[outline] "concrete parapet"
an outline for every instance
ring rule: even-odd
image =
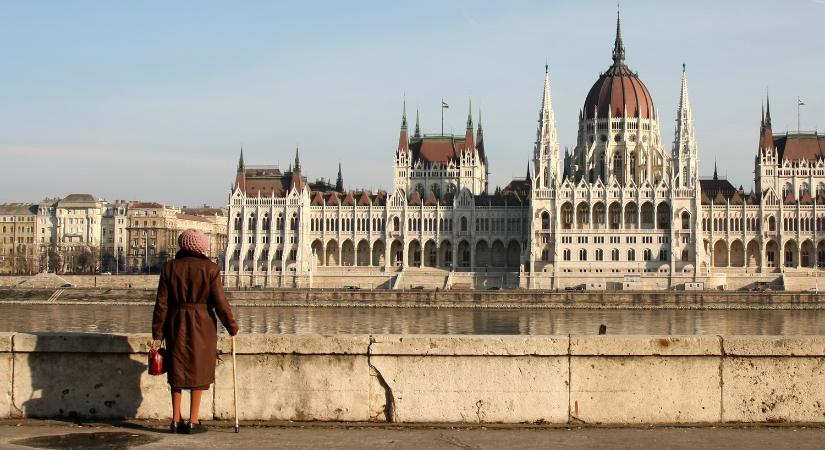
[[[377,335],[372,338],[372,344],[370,348],[370,355],[399,355],[430,356],[434,355],[451,356],[534,356],[567,355],[570,341],[569,336],[562,336],[474,335]]]
[[[730,356],[825,356],[825,337],[821,336],[726,336],[723,341],[724,353]]]
[[[584,335],[570,337],[570,355],[575,356],[693,356],[722,355],[721,337],[709,335],[653,336],[618,335]]]
[[[293,420],[407,422],[666,424],[670,423],[712,424],[727,422],[825,422],[825,336],[770,337],[730,336],[559,336],[240,335],[237,339],[239,417],[244,420]],[[170,412],[167,378],[149,376],[146,371],[146,352],[151,342],[148,334],[88,334],[66,333],[0,334],[0,417],[169,418]],[[204,398],[202,418],[232,419],[233,415],[231,342],[227,336],[220,337],[216,383]]]

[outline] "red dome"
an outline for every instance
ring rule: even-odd
[[[654,116],[654,108],[652,98],[648,90],[642,81],[623,64],[612,66],[609,70],[600,76],[587,95],[584,105],[583,111],[585,119],[602,118],[607,118],[608,114],[613,117],[623,117],[626,111],[628,116],[649,119]]]
[[[652,97],[642,81],[624,64],[625,50],[621,39],[620,24],[617,17],[617,31],[613,54],[613,64],[606,72],[602,74],[589,91],[583,107],[583,116],[587,119],[599,118],[616,117],[623,117],[626,111],[628,116],[649,119],[654,116],[654,109]]]

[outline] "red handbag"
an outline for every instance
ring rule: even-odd
[[[148,359],[148,369],[150,375],[161,375],[167,372],[167,366],[165,361],[167,354],[167,350],[164,348],[155,348],[153,345],[149,352]]]

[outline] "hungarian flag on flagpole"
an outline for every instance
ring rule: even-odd
[[[805,102],[798,97],[798,105],[800,106],[805,105]]]
[[[441,104],[442,108],[449,108],[449,106],[447,102],[445,102],[442,98]]]

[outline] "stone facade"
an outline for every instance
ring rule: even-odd
[[[29,274],[36,273],[38,268],[38,247],[36,239],[36,215],[37,209],[35,205],[20,203],[0,205],[0,274]]]
[[[221,262],[226,242],[227,217],[220,209],[208,209],[208,211],[188,210],[172,207],[152,202],[130,202],[128,206],[128,224],[126,231],[128,236],[129,252],[126,262],[128,271],[134,272],[145,271],[158,271],[165,262],[173,258],[179,249],[177,240],[180,233],[187,229],[196,229],[202,231],[210,241],[210,258],[217,263]],[[212,215],[199,215],[195,212],[204,212]]]
[[[118,201],[111,203],[89,194],[71,194],[63,198],[45,199],[38,204],[17,203],[0,205],[0,275],[23,275],[41,272],[70,273],[116,273],[145,270],[147,258],[144,251],[149,250],[149,261],[156,270],[177,251],[177,237],[183,230],[191,228],[203,231],[210,239],[210,255],[216,263],[221,262],[226,244],[227,223],[225,210],[214,208],[172,208],[155,203]]]

